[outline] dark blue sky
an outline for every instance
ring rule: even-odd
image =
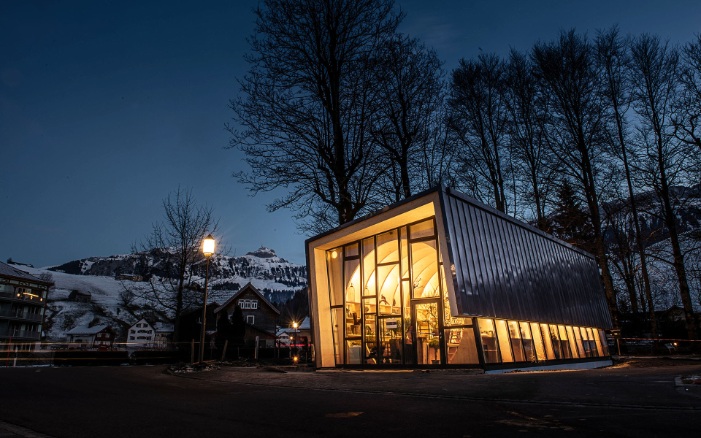
[[[191,189],[198,202],[213,207],[220,220],[220,236],[233,255],[242,255],[263,245],[273,248],[281,256],[297,263],[304,263],[304,236],[298,233],[289,211],[267,213],[264,206],[273,196],[252,197],[230,175],[244,166],[238,153],[226,148],[229,137],[223,126],[232,118],[227,102],[239,91],[235,80],[248,69],[243,59],[254,18],[250,10],[258,4],[257,0],[217,1],[60,1],[0,0],[0,260],[11,258],[43,267],[80,258],[128,253],[132,244],[149,234],[153,223],[162,219],[162,199],[179,187]],[[696,0],[558,1],[429,1],[413,0],[396,2],[408,14],[401,29],[435,48],[450,70],[461,57],[473,57],[481,50],[505,55],[511,47],[527,51],[535,41],[550,41],[564,28],[590,33],[618,24],[623,33],[655,33],[675,43],[689,42],[701,29],[701,2]]]

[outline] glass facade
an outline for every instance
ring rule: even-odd
[[[373,235],[326,251],[326,264],[335,366],[410,366],[443,365],[477,366],[543,362],[608,356],[603,331],[589,327],[495,318],[466,317],[452,314],[448,294],[435,221],[434,217]]]
[[[570,362],[578,362],[577,368],[600,366],[610,361],[603,329],[612,327],[594,257],[534,228],[448,188],[438,187],[307,240],[307,259],[310,275],[309,296],[317,367],[418,367],[431,366],[478,367],[495,370],[548,366],[568,367]]]
[[[478,356],[475,344],[471,318],[451,318],[438,248],[435,218],[400,227],[327,251],[327,267],[333,329],[334,356],[338,365],[428,365],[448,363],[461,364],[479,364]]]

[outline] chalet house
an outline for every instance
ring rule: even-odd
[[[91,301],[91,293],[87,291],[72,290],[69,295],[68,298],[70,301],[86,303],[90,303]]]
[[[43,320],[45,312],[48,291],[52,284],[27,273],[7,264],[0,262],[0,350],[12,343],[12,350],[33,350],[36,344],[41,338]]]
[[[192,341],[199,343],[201,333],[200,329],[202,325],[202,308],[197,308],[184,312],[180,317],[180,323],[179,327],[180,331],[180,337],[179,341],[181,347],[187,344],[189,346]],[[212,302],[207,304],[207,336],[209,337],[217,331],[217,320],[214,311],[220,304]]]
[[[244,321],[246,324],[246,332],[244,339],[246,345],[253,345],[258,335],[260,347],[275,347],[276,331],[280,314],[280,311],[271,303],[250,283],[248,283],[214,311],[218,318],[223,317],[231,317],[237,305],[241,308]]]
[[[305,317],[299,324],[296,329],[292,327],[279,328],[277,332],[277,342],[278,346],[284,346],[303,347],[311,345],[311,326],[309,317]]]
[[[159,349],[164,349],[168,348],[172,340],[174,332],[174,328],[173,324],[160,322],[157,322],[152,325],[155,331],[155,337],[153,347]]]
[[[153,347],[156,337],[156,333],[155,328],[144,319],[143,318],[129,328],[127,338],[127,346],[133,348],[142,348]]]
[[[127,333],[127,346],[130,348],[140,348],[163,349],[167,348],[172,340],[174,329],[172,324],[157,322],[152,324],[143,318],[129,328]]]
[[[102,349],[107,348],[112,348],[115,337],[115,332],[109,325],[103,324],[90,326],[79,326],[72,329],[66,333],[68,338],[67,340],[72,347],[89,348],[98,348]]]

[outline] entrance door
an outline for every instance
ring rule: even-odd
[[[416,364],[421,365],[429,365],[442,363],[441,349],[441,334],[439,329],[440,311],[440,300],[423,300],[412,302],[413,342],[415,352]]]
[[[400,316],[383,316],[379,318],[379,363],[386,365],[402,365],[404,353],[402,342],[402,321]]]

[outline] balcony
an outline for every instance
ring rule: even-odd
[[[14,310],[8,309],[2,309],[0,312],[0,318],[5,318],[17,320],[22,320],[34,322],[42,322],[42,317],[41,313],[32,313],[27,310],[29,309],[18,309]]]
[[[31,295],[21,294],[19,298],[16,293],[10,292],[0,292],[0,300],[9,300],[18,302],[22,302],[28,304],[38,306],[44,306],[44,301],[37,295]]]
[[[2,332],[0,332],[0,338],[4,338],[6,339],[11,338],[16,341],[31,340],[40,340],[40,331],[18,330],[9,329]]]

